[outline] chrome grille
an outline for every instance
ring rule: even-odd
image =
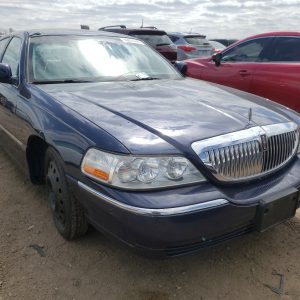
[[[264,157],[263,172],[271,170],[284,163],[293,153],[294,148],[297,142],[297,131],[289,132],[269,137],[268,142],[268,147],[269,151],[264,152]]]
[[[297,149],[299,141],[299,134],[297,125],[291,122],[288,123],[278,124],[259,127],[255,127],[236,132],[214,137],[206,140],[193,143],[192,148],[199,156],[202,161],[215,177],[222,181],[236,181],[247,180],[274,171],[287,163],[294,155]]]

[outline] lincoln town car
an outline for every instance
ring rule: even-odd
[[[44,184],[55,227],[63,237],[70,240],[83,235],[90,224],[104,234],[146,254],[167,257],[185,254],[255,231],[262,232],[293,217],[299,205],[300,171],[299,142],[300,115],[281,105],[257,96],[228,87],[183,77],[184,67],[177,68],[142,41],[132,37],[109,32],[41,30],[14,32],[0,40],[0,144],[25,171],[34,184]]]

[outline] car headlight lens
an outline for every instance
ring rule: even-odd
[[[82,172],[89,177],[116,187],[131,189],[143,189],[158,188],[179,185],[205,181],[205,179],[201,173],[186,158],[178,156],[142,156],[120,155],[104,152],[93,148],[88,150],[82,162],[81,167]]]

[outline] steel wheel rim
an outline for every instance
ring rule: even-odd
[[[49,199],[50,208],[54,217],[56,223],[63,229],[65,228],[66,224],[66,215],[65,202],[64,197],[65,193],[62,180],[56,163],[54,161],[50,161],[48,166],[47,177],[48,201]]]

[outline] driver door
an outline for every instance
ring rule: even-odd
[[[19,144],[19,142],[16,138],[16,132],[18,129],[16,126],[16,107],[18,99],[19,92],[18,87],[19,66],[21,45],[22,40],[18,37],[13,37],[10,41],[6,48],[2,57],[1,63],[7,64],[11,67],[12,75],[16,80],[16,83],[0,83],[0,128],[4,134],[1,142],[6,143],[8,147],[11,146],[13,153],[16,148],[15,143]]]
[[[268,38],[262,38],[245,41],[227,50],[223,51],[222,58],[220,66],[216,66],[213,60],[209,61],[210,67],[204,70],[202,74],[202,79],[228,86],[248,92],[250,92],[253,78],[253,74],[256,67],[263,59],[266,47],[270,42],[271,38],[267,37]]]

